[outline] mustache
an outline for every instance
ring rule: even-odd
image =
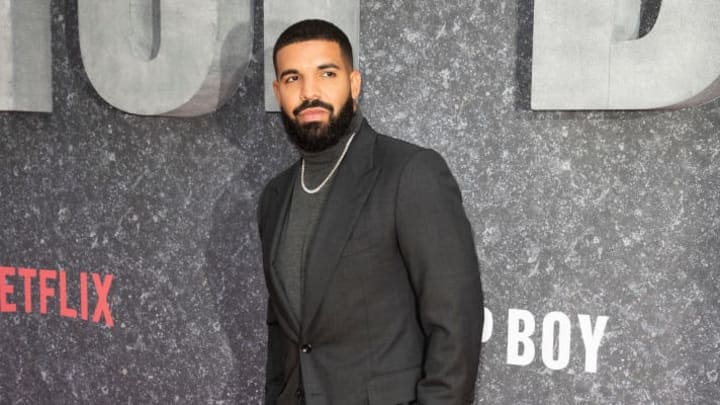
[[[323,108],[327,110],[332,114],[334,110],[333,106],[318,99],[308,100],[303,101],[300,105],[293,110],[293,114],[296,116],[306,109],[311,108],[315,108],[319,107]]]

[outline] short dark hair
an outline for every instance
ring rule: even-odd
[[[273,49],[273,61],[274,67],[277,73],[277,54],[280,49],[286,46],[294,43],[312,40],[325,40],[334,42],[339,45],[342,55],[352,68],[353,64],[353,56],[351,43],[345,33],[335,25],[327,21],[318,19],[306,19],[293,24],[282,32],[276,42]]]

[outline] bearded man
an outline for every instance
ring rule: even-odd
[[[267,313],[268,337],[266,379],[266,404],[467,404],[473,401],[482,332],[483,308],[479,271],[471,227],[465,215],[458,186],[442,157],[436,152],[376,133],[363,117],[357,102],[361,87],[361,73],[353,68],[352,49],[347,37],[337,26],[322,20],[304,20],[287,28],[276,42],[273,56],[276,78],[272,87],[279,103],[286,132],[300,154],[299,161],[270,181],[260,197],[258,216],[265,276],[269,294]]]

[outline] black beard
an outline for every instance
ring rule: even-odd
[[[300,124],[297,119],[292,119],[285,111],[281,109],[281,115],[284,126],[289,139],[294,144],[300,149],[306,152],[317,152],[322,151],[337,144],[342,136],[346,133],[354,116],[353,105],[353,99],[349,96],[344,104],[339,111],[336,118],[333,114],[334,109],[332,105],[323,102],[319,100],[305,101],[292,112],[297,116],[303,110],[308,108],[319,107],[327,109],[330,116],[328,125],[317,121],[304,124]]]

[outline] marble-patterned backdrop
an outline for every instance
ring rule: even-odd
[[[636,404],[713,404],[720,396],[720,102],[680,111],[618,112],[534,112],[529,109],[533,1],[492,1],[362,0],[360,66],[365,76],[361,104],[371,124],[381,132],[437,149],[446,157],[463,191],[466,210],[474,228],[487,307],[493,314],[493,332],[483,349],[476,402],[495,404]],[[80,272],[114,275],[109,296],[114,326],[60,317],[56,297],[49,299],[48,315],[37,313],[38,290],[33,286],[34,313],[0,312],[0,404],[72,404],[261,403],[264,383],[265,297],[255,219],[256,200],[264,183],[295,158],[277,115],[263,112],[262,2],[255,1],[254,58],[236,95],[216,113],[189,119],[132,116],[110,107],[95,92],[84,73],[78,45],[77,2],[52,1],[54,113],[50,114],[1,112],[0,122],[0,266],[66,270],[69,303],[80,302]],[[555,310],[567,315],[572,325],[569,366],[550,371],[541,360],[542,320]],[[534,360],[524,367],[507,363],[509,309],[526,310],[535,317]],[[587,372],[578,314],[609,317],[598,353],[597,371]],[[15,297],[22,297],[22,280],[9,278],[14,285]]]

